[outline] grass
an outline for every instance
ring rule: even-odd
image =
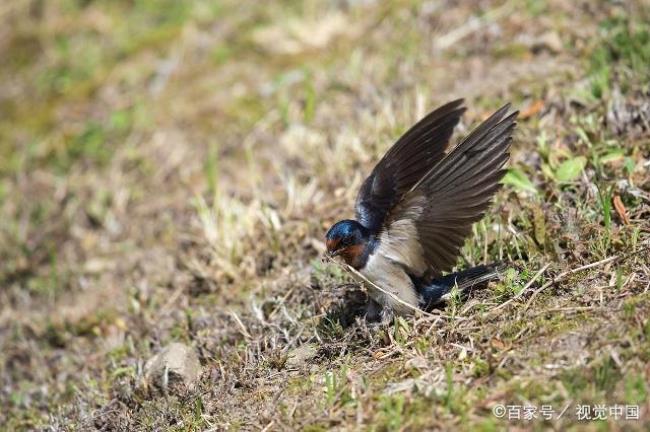
[[[475,430],[532,429],[645,430],[649,424],[650,306],[648,256],[640,251],[650,239],[648,71],[650,10],[641,2],[596,2],[585,8],[555,1],[434,3],[415,1],[332,3],[319,1],[266,3],[251,7],[231,1],[146,2],[57,0],[52,2],[16,2],[0,7],[0,53],[5,60],[0,68],[0,334],[0,424],[7,430],[61,429],[198,430]],[[509,264],[502,281],[465,299],[455,295],[436,317],[397,318],[385,325],[369,325],[360,318],[367,294],[350,275],[322,260],[324,231],[335,221],[352,216],[354,197],[363,179],[392,142],[429,109],[457,97],[465,97],[469,109],[457,134],[462,135],[508,100],[522,112],[503,189],[462,250],[459,267],[500,260]],[[174,340],[193,346],[204,369],[198,387],[161,397],[146,392],[142,384],[143,362]],[[563,418],[508,421],[492,414],[495,404],[571,407]],[[578,421],[574,405],[640,405],[640,420]],[[559,274],[615,255],[626,258],[573,273],[535,295],[530,295]]]

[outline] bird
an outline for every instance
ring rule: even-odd
[[[361,185],[355,204],[355,219],[345,219],[335,223],[325,234],[327,256],[341,259],[372,283],[368,288],[369,300],[365,311],[369,319],[385,316],[413,314],[417,310],[429,311],[446,300],[456,285],[462,294],[497,278],[502,268],[499,264],[482,265],[448,275],[456,263],[465,240],[472,231],[472,225],[483,218],[500,186],[500,181],[506,171],[504,167],[510,156],[510,148],[518,111],[510,113],[511,105],[506,103],[452,148],[447,150],[454,130],[466,109],[462,98],[445,104],[429,113],[403,134],[388,150]]]

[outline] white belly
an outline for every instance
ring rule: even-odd
[[[415,308],[418,308],[419,296],[416,291],[410,278],[399,264],[383,255],[378,249],[376,252],[369,257],[367,262],[361,273],[372,282]],[[404,315],[412,314],[414,310],[401,303],[391,296],[384,293],[372,286],[368,286],[369,294],[374,300],[383,306],[393,309],[397,314]]]

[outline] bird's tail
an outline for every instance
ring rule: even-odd
[[[481,265],[465,270],[447,275],[433,280],[425,284],[419,284],[418,290],[421,295],[421,307],[425,310],[429,310],[435,306],[447,300],[452,289],[457,286],[462,295],[466,295],[474,289],[486,287],[490,281],[498,280],[505,267],[500,264],[492,264],[488,265]]]

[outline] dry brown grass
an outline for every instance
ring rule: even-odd
[[[257,430],[582,429],[642,429],[649,425],[650,339],[650,259],[639,251],[650,239],[650,119],[647,65],[650,11],[640,1],[623,4],[547,2],[300,2],[247,4],[202,2],[57,1],[17,1],[0,7],[0,55],[7,60],[0,68],[0,372],[0,423],[8,429]],[[366,294],[350,276],[320,260],[323,233],[332,222],[351,215],[356,190],[379,157],[406,128],[432,108],[455,97],[465,97],[469,108],[459,131],[460,136],[507,100],[522,111],[512,156],[510,180],[465,247],[459,266],[504,259],[512,268],[502,283],[428,316],[371,327],[359,317]],[[204,371],[199,388],[167,397],[154,397],[141,389],[143,361],[173,340],[190,344],[199,352]],[[572,411],[560,420],[506,422],[490,412],[497,403],[564,406],[578,404],[639,404],[641,420],[579,422]],[[615,255],[627,257],[570,274],[550,284],[556,276]]]

